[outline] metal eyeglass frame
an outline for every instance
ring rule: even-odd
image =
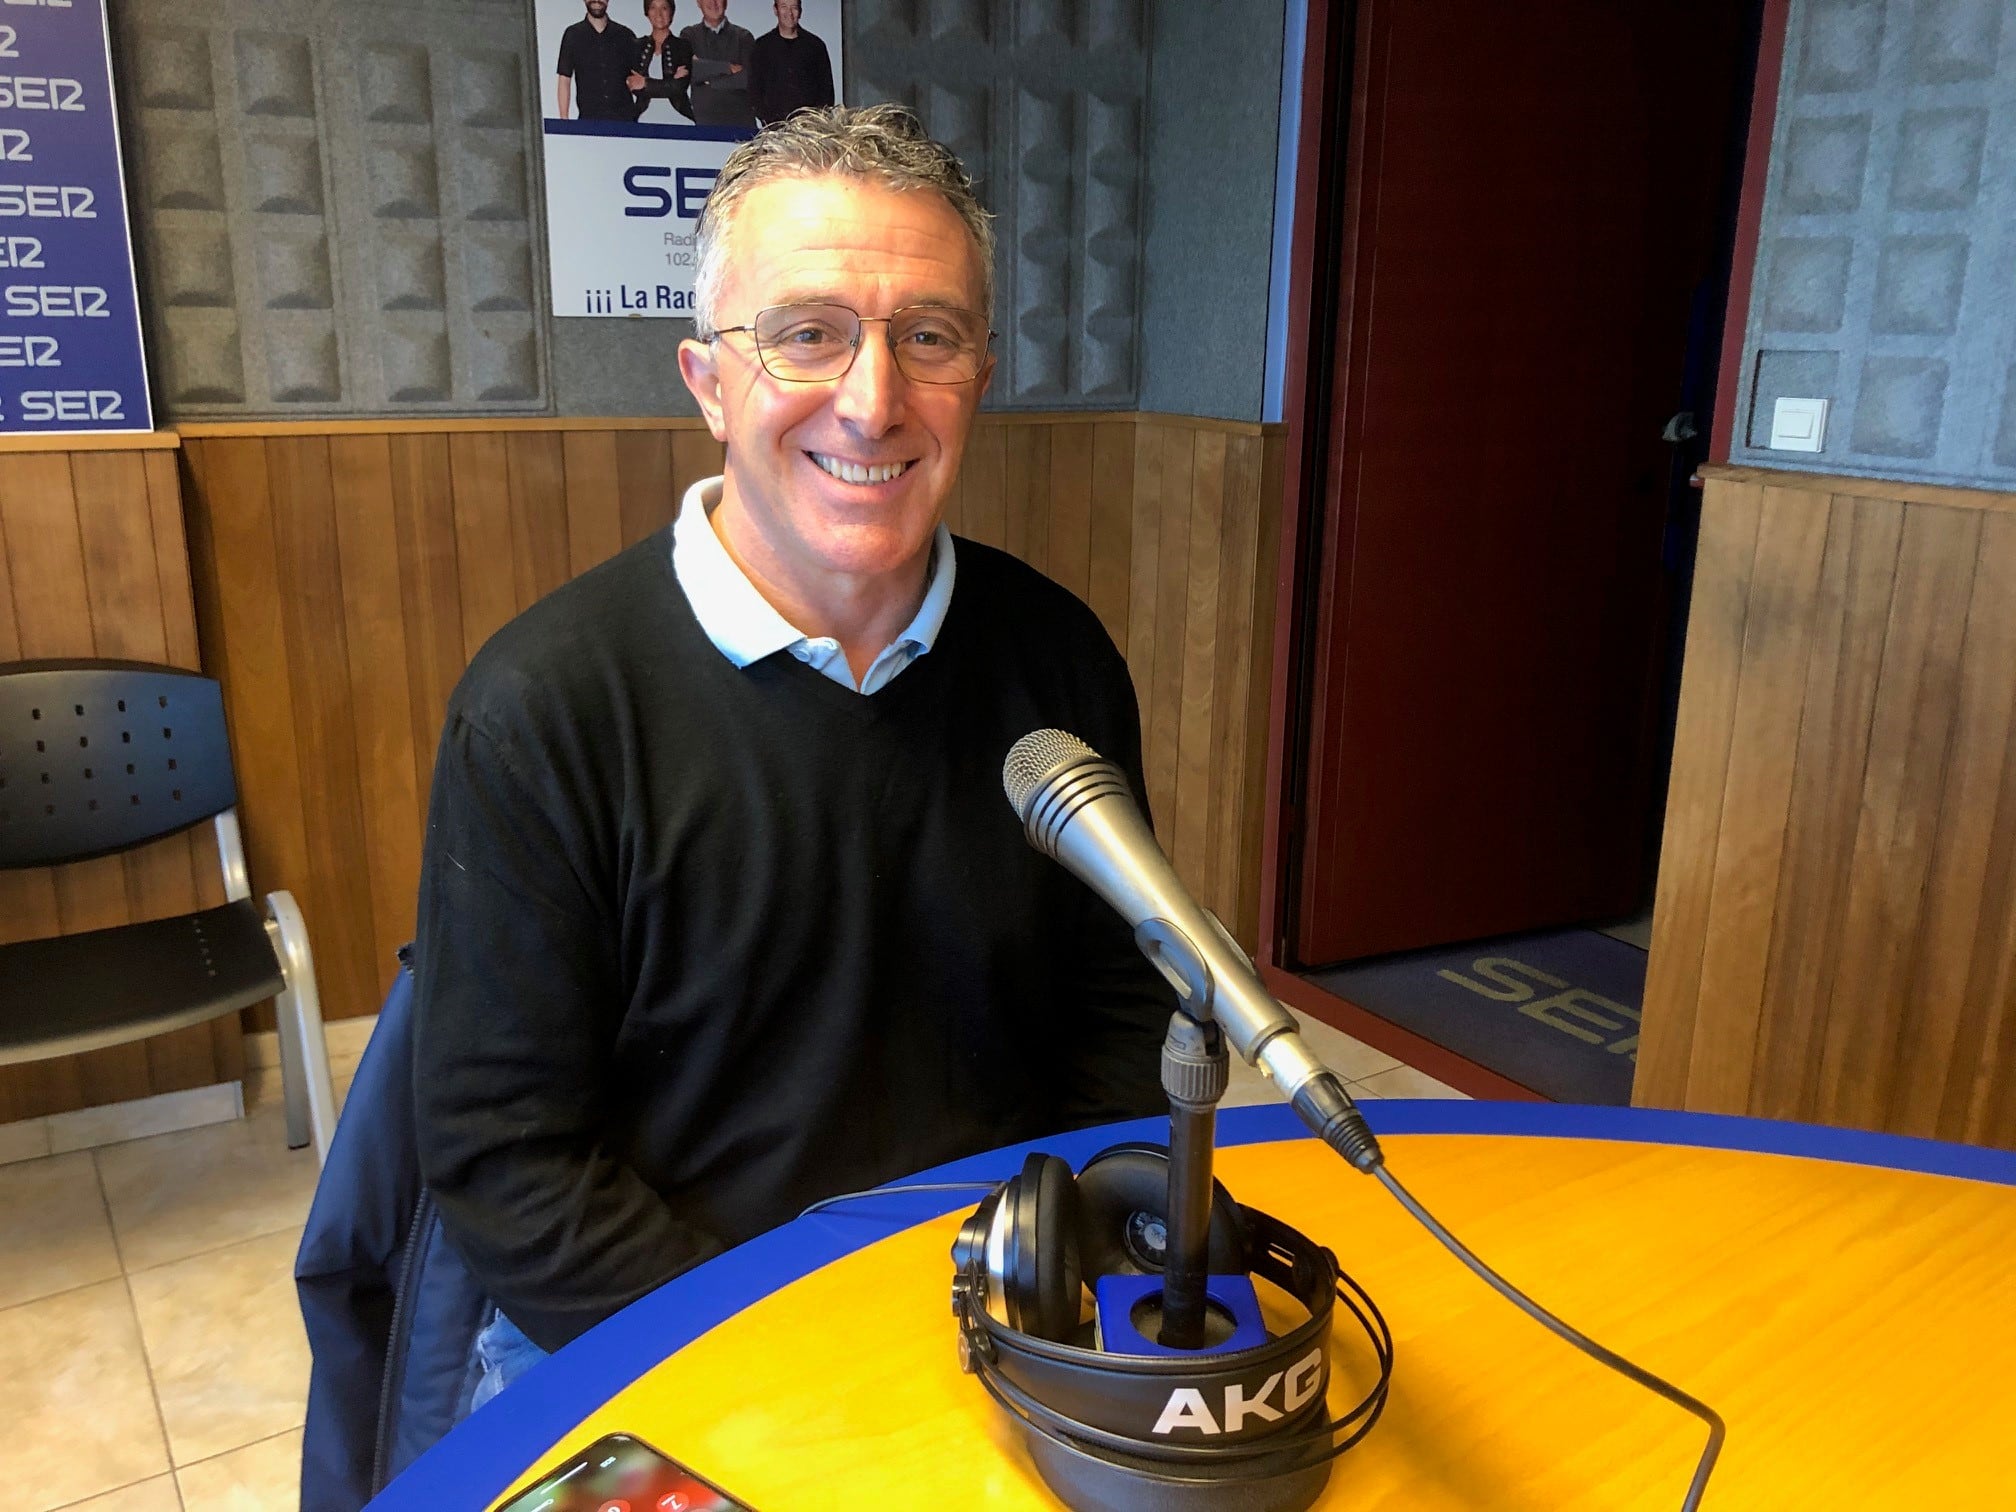
[[[979,316],[979,312],[960,307],[923,304],[901,306],[886,317],[864,317],[847,305],[832,301],[805,301],[760,308],[749,323],[718,328],[706,339],[710,344],[726,334],[745,333],[751,335],[758,362],[767,375],[779,381],[795,383],[830,383],[846,376],[859,356],[867,324],[876,323],[890,326],[900,317],[914,310],[930,310],[943,313]],[[770,367],[765,354],[764,343],[757,337],[756,324],[769,312],[792,309],[825,309],[846,311],[856,322],[856,333],[849,344],[851,356],[837,372],[819,377],[809,377],[780,373]],[[892,359],[907,381],[945,387],[972,381],[979,375],[998,332],[988,327],[971,373],[955,379],[920,377],[910,373],[892,339],[890,346]]]

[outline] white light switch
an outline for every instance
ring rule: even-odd
[[[1773,449],[1812,452],[1820,452],[1823,447],[1829,402],[1826,398],[1780,397],[1775,402],[1769,445]]]

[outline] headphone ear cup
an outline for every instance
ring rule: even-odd
[[[1166,1225],[1169,1158],[1164,1145],[1131,1143],[1110,1147],[1087,1162],[1077,1179],[1079,1256],[1086,1285],[1103,1276],[1159,1273],[1168,1240]],[[1222,1184],[1214,1180],[1207,1270],[1213,1274],[1244,1274],[1251,1269],[1250,1239],[1242,1210]]]
[[[1032,1153],[1004,1200],[1008,1204],[1007,1307],[1011,1327],[1051,1342],[1068,1342],[1080,1320],[1082,1283],[1078,1247],[1077,1189],[1069,1165],[1057,1157]]]

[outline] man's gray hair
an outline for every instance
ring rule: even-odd
[[[982,314],[992,317],[995,247],[990,214],[979,203],[970,177],[953,151],[928,136],[915,116],[903,106],[884,104],[855,108],[840,106],[801,110],[764,129],[730,155],[705,202],[696,231],[695,334],[705,341],[719,331],[717,303],[729,260],[733,223],[741,201],[756,185],[776,179],[841,175],[896,191],[930,190],[939,193],[959,216],[971,237],[982,278]]]

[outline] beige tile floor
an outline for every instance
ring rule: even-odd
[[[5,1512],[294,1512],[309,1361],[291,1280],[292,1260],[316,1181],[312,1151],[287,1151],[274,1070],[259,1066],[248,1080],[245,1119],[63,1154],[32,1156],[0,1167],[0,1478],[11,1489]],[[1350,1082],[1359,1098],[1463,1095],[1318,1021],[1303,1019],[1310,1047]],[[1227,1105],[1271,1101],[1275,1094],[1258,1074],[1236,1063]],[[332,1062],[340,1098],[356,1068],[355,1055]]]
[[[292,1262],[317,1175],[312,1150],[287,1150],[275,1071],[256,1067],[247,1084],[248,1115],[240,1120],[0,1164],[0,1477],[15,1512],[293,1512],[309,1361],[291,1280]],[[331,1062],[341,1098],[357,1061],[353,1055]]]

